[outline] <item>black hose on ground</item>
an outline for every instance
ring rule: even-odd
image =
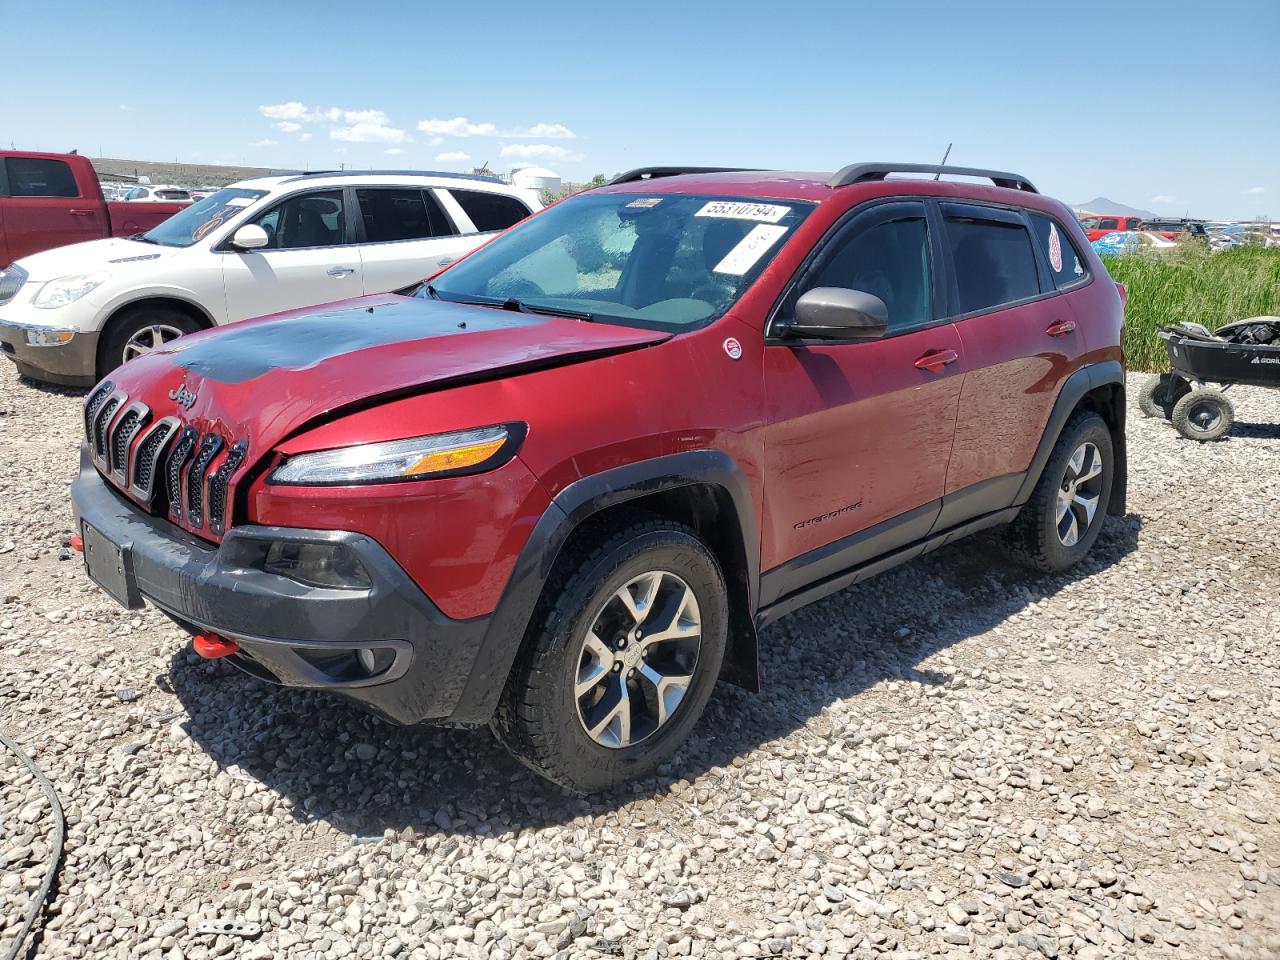
[[[29,905],[22,925],[4,960],[16,960],[42,911],[49,896],[62,859],[65,836],[65,817],[56,792],[52,784],[39,768],[13,740],[0,732],[0,742],[17,756],[19,760],[32,774],[50,804],[54,822],[54,835],[45,876]]]

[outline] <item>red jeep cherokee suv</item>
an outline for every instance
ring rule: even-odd
[[[416,289],[297,311],[184,337],[118,369],[86,398],[82,470],[71,488],[90,577],[129,608],[150,601],[196,635],[195,647],[271,682],[335,691],[396,722],[489,723],[512,752],[545,776],[581,791],[607,787],[651,770],[688,736],[719,678],[757,688],[757,630],[788,611],[975,531],[1006,523],[1012,549],[1039,571],[1063,571],[1090,550],[1106,513],[1122,513],[1126,474],[1120,296],[1069,210],[1012,173],[915,165],[855,164],[834,175],[670,168],[639,170],[536,214]],[[900,172],[959,174],[994,185],[887,177]]]

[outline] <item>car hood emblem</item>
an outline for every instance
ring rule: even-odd
[[[189,409],[196,403],[197,396],[194,392],[187,389],[185,383],[178,388],[168,392],[168,397],[182,407]]]

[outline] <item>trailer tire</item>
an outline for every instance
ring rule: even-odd
[[[1139,391],[1138,404],[1141,411],[1146,417],[1169,419],[1178,400],[1190,392],[1191,386],[1185,379],[1174,373],[1165,373],[1148,380]]]
[[[1202,388],[1193,390],[1181,398],[1174,407],[1171,419],[1173,425],[1184,438],[1203,442],[1218,440],[1229,433],[1234,423],[1235,415],[1232,403],[1221,391],[1213,388]]]

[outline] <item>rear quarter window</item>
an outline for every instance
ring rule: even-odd
[[[1027,210],[1033,234],[1049,267],[1056,289],[1062,289],[1079,282],[1087,276],[1084,260],[1067,232],[1051,217]]]
[[[475,226],[478,232],[490,232],[504,230],[528,216],[530,212],[526,206],[515,198],[495,193],[450,188],[449,192],[459,204]]]

